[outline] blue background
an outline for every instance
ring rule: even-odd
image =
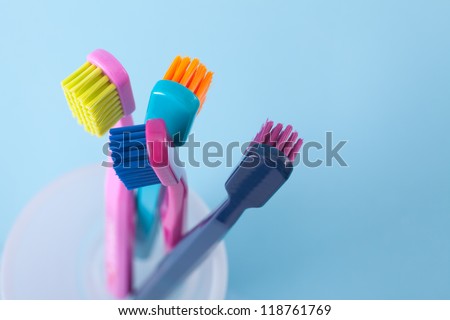
[[[383,1],[239,1],[231,2],[165,1],[149,2],[37,1],[0,3],[0,101],[3,119],[2,124],[0,227],[0,249],[19,212],[33,196],[54,179],[72,170],[104,159],[101,148],[106,139],[97,139],[86,134],[70,115],[59,82],[85,61],[85,56],[96,47],[105,48],[118,57],[130,74],[137,104],[136,119],[143,119],[151,87],[163,74],[174,56],[179,54],[199,57],[216,74],[205,106],[194,126],[196,139],[203,142],[214,140],[222,143],[250,140],[266,118],[294,125],[306,141],[325,142],[325,131],[332,131],[334,140],[349,140],[340,153],[350,167],[298,167],[288,182],[263,209],[248,211],[227,237],[230,268],[229,298],[302,299],[432,299],[450,298],[450,136],[448,132],[450,113],[450,1]],[[191,186],[214,208],[225,196],[223,184],[233,168],[213,168],[187,168]],[[322,150],[312,153],[314,157],[324,158]]]

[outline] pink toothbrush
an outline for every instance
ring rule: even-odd
[[[87,60],[79,69],[62,81],[62,86],[67,100],[72,113],[84,127],[87,131],[100,137],[113,126],[118,127],[132,125],[131,113],[136,109],[129,77],[125,69],[115,57],[105,50],[97,49],[88,55]],[[107,285],[110,292],[117,298],[122,298],[131,292],[132,276],[132,257],[134,230],[135,198],[134,193],[126,189],[114,173],[113,168],[107,168],[105,185],[106,235],[106,263]]]
[[[134,192],[126,189],[115,173],[112,167],[106,168],[105,191],[105,205],[106,215],[105,238],[105,252],[107,283],[109,291],[117,298],[124,298],[132,291],[132,272],[133,250],[135,231],[134,216],[136,211],[135,198]],[[116,124],[115,128],[125,126],[132,125],[133,121],[131,116],[125,116]]]
[[[188,186],[187,188],[185,169],[174,164],[174,148],[170,147],[173,142],[170,137],[164,120],[160,119],[154,119],[146,121],[145,130],[147,145],[147,153],[150,164],[161,182],[167,189],[160,210],[161,219],[163,227],[164,236],[167,251],[171,251],[182,238],[183,230],[183,224],[187,206]]]

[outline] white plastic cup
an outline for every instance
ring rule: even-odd
[[[42,190],[24,209],[17,220],[7,240],[2,258],[0,272],[0,298],[5,299],[112,299],[107,290],[104,262],[104,186],[105,168],[98,165],[92,165],[72,172],[61,177]],[[186,280],[170,298],[175,299],[225,299],[228,274],[227,255],[222,241],[208,257]],[[144,261],[135,258],[134,267],[134,287],[138,288],[152,271],[163,256],[164,252],[161,233],[159,229],[154,248],[149,258]],[[209,213],[209,209],[195,193],[189,190],[187,228],[192,227]]]

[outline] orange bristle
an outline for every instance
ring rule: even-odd
[[[200,98],[206,95],[208,89],[212,80],[213,73],[212,72],[208,72],[200,84],[195,92],[196,95]]]
[[[195,93],[197,89],[198,86],[206,73],[206,67],[202,64],[200,64],[193,77],[191,82],[188,84],[188,88],[193,92]]]
[[[199,63],[199,59],[195,58],[189,66],[180,82],[181,85],[187,86],[187,85],[190,81],[200,62]]]
[[[179,83],[182,78],[183,77],[190,62],[190,58],[188,57],[186,57],[181,60],[181,61],[172,79],[172,81],[177,82]]]
[[[174,74],[177,69],[177,68],[181,61],[181,57],[179,56],[177,56],[173,61],[163,78],[165,80],[172,80],[172,78]]]
[[[195,93],[199,99],[200,101],[200,107],[198,112],[200,112],[201,109],[204,102],[206,98],[206,94],[207,94],[209,88],[212,81],[213,73],[209,71],[206,75],[204,79],[203,79]]]
[[[173,61],[166,73],[163,79],[177,82],[191,90],[196,95],[200,102],[200,106],[198,112],[201,110],[209,88],[212,81],[213,73],[207,70],[205,66],[196,58],[192,60],[188,57],[181,58],[181,56],[177,56]]]

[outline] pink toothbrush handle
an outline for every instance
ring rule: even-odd
[[[130,126],[134,125],[133,119],[131,115],[126,115],[119,120],[114,127],[114,128],[121,127]]]
[[[110,293],[117,298],[124,298],[131,292],[132,286],[132,271],[133,245],[135,228],[134,223],[134,215],[136,211],[135,204],[135,197],[133,191],[128,191],[116,175],[113,168],[107,168],[105,184],[105,198],[106,220],[105,236],[107,285]],[[131,116],[124,116],[114,127],[129,126],[134,124]]]
[[[146,121],[146,133],[147,151],[149,158],[150,164],[161,182],[167,189],[162,203],[160,209],[161,220],[164,236],[166,251],[172,250],[182,238],[184,219],[187,208],[187,202],[188,190],[185,170],[175,164],[174,155],[174,149],[172,146],[172,142],[165,123],[163,119],[151,119]]]
[[[184,176],[177,184],[168,186],[164,198],[163,202],[160,208],[160,213],[165,245],[166,252],[171,251],[178,243],[182,239],[183,233],[184,220],[187,204],[188,188]]]

